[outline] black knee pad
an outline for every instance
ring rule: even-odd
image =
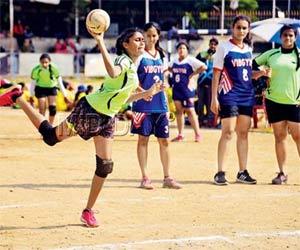
[[[99,157],[96,154],[96,168],[95,175],[96,175],[102,178],[106,178],[108,174],[110,174],[113,170],[113,161],[111,160],[104,160]]]
[[[46,120],[45,119],[40,125],[39,129],[38,129],[40,133],[43,137],[44,142],[49,145],[52,146],[59,142],[59,141],[56,135],[55,128],[55,127],[53,128],[51,124]]]
[[[56,114],[56,106],[54,105],[49,105],[49,115],[51,116],[55,116]]]

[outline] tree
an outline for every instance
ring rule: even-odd
[[[258,7],[258,1],[256,0],[239,0],[238,2],[238,6],[237,10],[256,10]],[[221,6],[221,0],[212,0],[212,2],[214,5]],[[226,6],[224,7],[227,9],[229,9],[230,1],[225,1]]]
[[[259,5],[258,7],[258,3],[257,0],[239,0],[239,3],[238,10],[254,10],[258,9]]]

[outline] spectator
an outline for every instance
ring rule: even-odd
[[[24,27],[21,20],[19,18],[15,24],[14,23],[13,30],[13,34],[17,41],[18,47],[20,49],[22,48],[24,40]]]
[[[25,53],[27,52],[31,53],[35,52],[35,49],[31,39],[29,38],[25,38],[23,45],[21,49],[21,51]]]
[[[205,126],[212,127],[214,122],[214,115],[210,108],[211,102],[211,87],[213,71],[213,56],[216,50],[218,44],[218,40],[215,38],[211,38],[209,42],[209,46],[208,50],[199,53],[199,54],[195,57],[207,65],[207,70],[200,74],[197,83],[197,90],[198,102],[197,109],[199,124],[201,126]],[[203,111],[205,107],[206,112]]]
[[[67,53],[74,53],[72,54],[76,53],[76,48],[75,43],[71,37],[66,39],[65,38],[65,42],[67,47]]]
[[[24,39],[28,38],[32,39],[30,38],[33,38],[34,35],[31,29],[28,25],[26,25],[24,31]]]
[[[74,58],[76,67],[76,72],[82,71],[84,66],[84,55],[81,53],[84,51],[81,42],[81,37],[77,36],[75,41],[74,48],[75,53],[76,53]]]
[[[88,85],[87,88],[86,93],[85,91],[86,95],[87,95],[93,92],[93,88],[95,88],[91,85]]]
[[[64,39],[60,38],[57,38],[56,42],[54,46],[54,53],[67,53],[67,45]]]
[[[74,106],[76,106],[76,105],[81,98],[85,96],[86,96],[87,87],[83,84],[80,84],[77,88],[77,93],[76,91],[74,102]]]

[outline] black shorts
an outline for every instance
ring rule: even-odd
[[[71,125],[79,136],[85,140],[87,140],[92,137],[100,135],[105,138],[113,138],[114,131],[115,125],[115,118],[100,113],[93,109],[87,101],[85,97],[82,97],[71,113],[67,118],[67,122]]]
[[[57,94],[57,89],[56,87],[48,88],[47,88],[36,86],[35,89],[35,95],[37,98],[41,98],[49,96],[56,96]]]
[[[267,99],[265,99],[266,111],[267,111],[268,121],[270,123],[274,123],[282,121],[290,121],[300,123],[300,106],[294,105],[283,104],[277,103]]]
[[[235,117],[240,115],[244,115],[252,117],[253,110],[253,106],[249,106],[231,105],[220,105],[220,108],[219,115],[221,119],[226,118]]]

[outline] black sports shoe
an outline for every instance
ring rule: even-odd
[[[238,172],[236,181],[240,183],[249,184],[255,184],[258,182],[250,176],[247,170],[242,171],[244,172]]]
[[[225,172],[221,171],[219,172],[217,172],[214,177],[214,183],[217,185],[228,185],[228,183],[225,177]]]

